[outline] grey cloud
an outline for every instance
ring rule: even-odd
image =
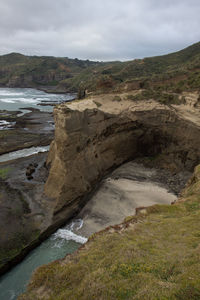
[[[162,54],[177,50],[200,40],[200,36],[199,32],[200,22],[199,14],[200,10],[200,2],[197,0],[176,0],[176,2],[171,0],[124,0],[123,2],[120,0],[61,0],[57,1],[53,0],[1,0],[0,5],[1,18],[0,19],[0,54],[11,52],[19,52],[27,54],[63,56],[104,60],[110,60],[119,59],[124,60]]]

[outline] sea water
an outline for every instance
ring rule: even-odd
[[[78,230],[82,227],[83,223],[81,219],[75,219],[71,223],[60,229],[52,235],[39,246],[30,252],[21,263],[20,263],[10,271],[0,278],[0,300],[15,300],[20,294],[24,292],[31,275],[35,269],[41,265],[45,264],[58,259],[62,258],[68,254],[72,253],[75,251],[83,244],[88,240],[84,237],[77,234]],[[72,231],[76,230],[76,234]]]
[[[50,105],[55,103],[55,104],[74,99],[74,95],[72,94],[58,94],[46,93],[42,91],[30,88],[0,88],[0,110],[21,111],[22,113],[27,112],[26,108],[35,108],[40,110],[45,111],[51,112],[53,110],[53,106]]]

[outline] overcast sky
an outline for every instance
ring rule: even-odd
[[[200,0],[0,0],[0,54],[14,52],[18,52],[29,55],[44,55],[65,56],[73,58],[100,60],[124,60],[164,54],[181,49],[200,40]]]

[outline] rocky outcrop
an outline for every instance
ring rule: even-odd
[[[174,172],[182,169],[191,170],[199,162],[200,152],[200,142],[199,138],[200,128],[197,123],[192,121],[185,117],[184,113],[177,107],[167,106],[159,104],[153,100],[136,102],[129,100],[123,94],[120,98],[124,101],[117,101],[113,102],[113,95],[102,95],[97,97],[74,102],[70,104],[63,104],[55,108],[54,113],[56,126],[54,143],[52,142],[47,164],[50,168],[50,173],[45,188],[46,195],[54,199],[54,213],[53,222],[57,222],[72,217],[84,204],[88,195],[94,188],[96,183],[110,170],[126,161],[139,157],[147,156],[156,161],[162,166],[167,168]]]

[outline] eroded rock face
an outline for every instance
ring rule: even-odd
[[[199,162],[200,152],[199,126],[195,123],[186,119],[175,107],[170,107],[159,104],[153,101],[140,102],[126,101],[113,102],[111,96],[106,98],[100,95],[97,99],[92,98],[68,104],[63,104],[55,108],[54,112],[56,125],[55,138],[54,142],[52,143],[47,163],[51,167],[49,176],[45,188],[47,196],[55,199],[54,218],[54,222],[71,217],[85,202],[85,197],[94,187],[97,182],[110,170],[128,160],[144,156],[156,157],[161,165],[170,169],[175,172],[182,169],[192,170],[195,165]]]

